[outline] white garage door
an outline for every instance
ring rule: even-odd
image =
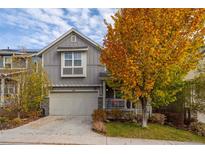
[[[49,114],[52,115],[63,115],[80,116],[89,116],[92,114],[93,110],[97,109],[98,101],[98,93],[96,92],[88,93],[51,93],[50,95],[49,110]]]

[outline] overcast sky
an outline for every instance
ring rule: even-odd
[[[101,45],[104,36],[106,32],[106,28],[104,22],[105,18],[107,22],[111,23],[113,22],[110,16],[116,12],[116,9],[0,9],[0,49],[9,47],[13,49],[18,49],[24,47],[28,49],[40,49],[44,47],[48,44],[73,27],[92,39]]]

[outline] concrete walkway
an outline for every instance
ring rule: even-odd
[[[52,116],[47,116],[49,117],[42,118],[38,120],[17,128],[6,130],[0,131],[0,144],[81,144],[104,145],[108,144],[113,145],[117,144],[118,145],[122,145],[126,144],[133,145],[131,144],[138,145],[155,145],[174,144],[174,145],[178,144],[182,145],[183,144],[199,144],[197,143],[184,142],[168,141],[156,140],[134,139],[125,138],[111,137],[106,137],[102,135],[96,133],[91,130],[91,121],[90,117],[74,117]]]

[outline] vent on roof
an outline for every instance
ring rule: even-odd
[[[76,42],[76,37],[77,36],[73,35],[71,37],[71,42]]]

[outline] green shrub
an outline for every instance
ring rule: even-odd
[[[128,121],[132,122],[134,121],[141,122],[142,118],[142,116],[138,114],[137,114],[134,112],[126,112],[118,109],[106,110],[100,109],[98,109],[94,111],[92,115],[92,120],[95,121],[100,121],[104,122],[108,120],[116,121],[120,121],[123,122]]]
[[[126,122],[128,121],[133,122],[141,123],[142,119],[142,115],[140,114],[135,114],[137,113],[130,111],[132,112],[128,111],[130,112],[122,112],[122,114],[121,119]]]
[[[7,117],[11,120],[17,117],[18,115],[18,111],[17,107],[15,103],[11,103],[13,104],[10,104],[6,106],[4,106],[4,107],[0,109],[0,116]],[[21,115],[20,113],[21,118],[27,118],[29,116],[30,112],[28,112],[21,110]]]
[[[123,121],[132,121],[136,120],[136,114],[133,112],[124,112],[121,114],[123,114],[121,118],[122,118]]]
[[[118,109],[111,109],[113,110],[107,111],[109,121],[110,120],[122,120],[123,115],[124,115],[123,111]]]
[[[199,122],[192,122],[189,127],[189,131],[190,130],[194,133],[201,136],[205,136],[205,125],[203,123]]]
[[[92,115],[92,120],[95,121],[106,121],[107,119],[107,112],[105,110],[101,109],[98,109],[94,110],[94,111]]]
[[[0,117],[0,124],[4,124],[8,122],[10,120],[6,117]]]
[[[16,118],[11,121],[12,125],[17,126],[15,125],[20,125],[22,122],[23,121],[19,118]]]
[[[166,118],[167,117],[163,114],[157,113],[153,113],[149,119],[149,120],[151,123],[155,123],[164,125]]]
[[[9,124],[10,120],[6,117],[2,117],[1,115],[0,120],[0,130],[3,129],[10,127],[9,126]]]
[[[14,108],[10,105],[5,107],[4,107],[0,109],[0,117],[8,117],[10,120],[16,117],[17,115],[16,111],[11,109]]]

